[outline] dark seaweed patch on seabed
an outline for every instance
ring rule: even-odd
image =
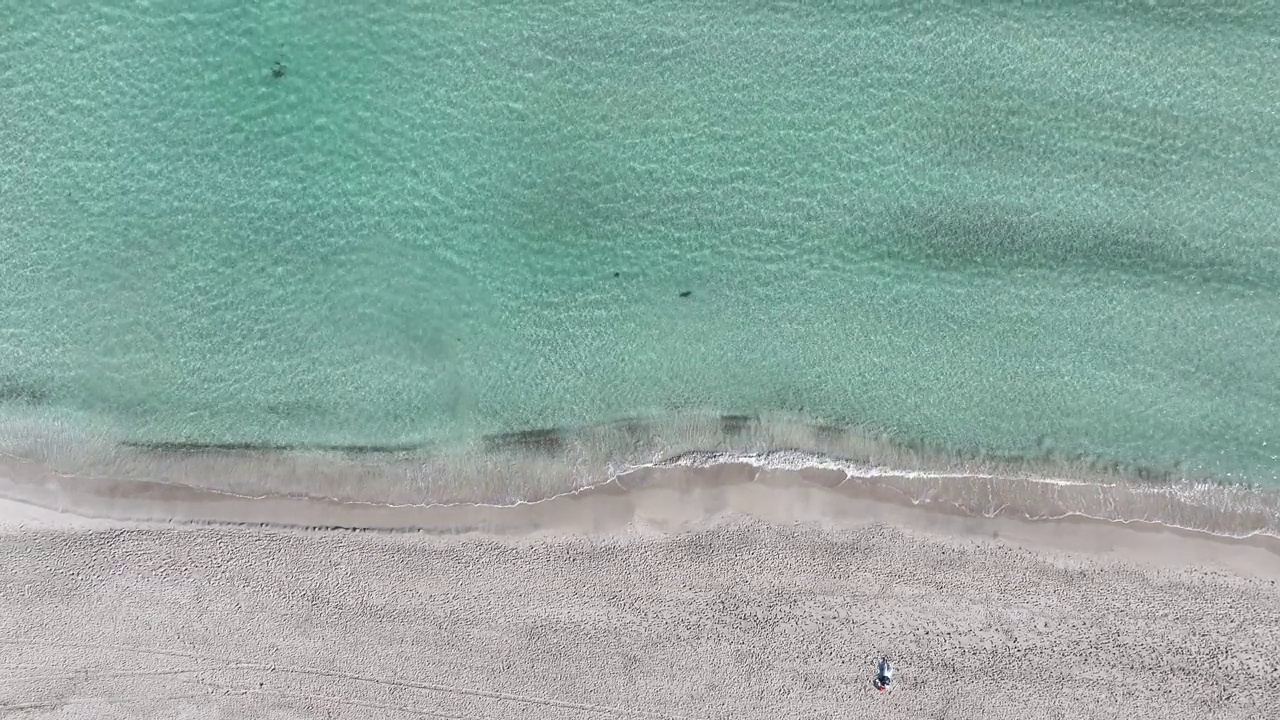
[[[43,405],[49,400],[49,393],[46,387],[30,381],[11,377],[6,378],[0,378],[0,403],[19,403],[31,405]]]
[[[1192,29],[1217,26],[1251,32],[1274,30],[1280,20],[1280,15],[1271,4],[1255,2],[1251,0],[1218,0],[1214,2],[1188,3],[1156,3],[1149,0],[1090,0],[1079,5],[1085,12],[1105,17],[1105,21],[1133,23],[1139,21],[1154,25],[1167,25],[1179,28]]]
[[[720,419],[721,433],[727,436],[735,436],[744,431],[754,418],[750,416],[742,415],[722,415]]]
[[[484,435],[483,440],[486,451],[490,452],[513,451],[536,452],[548,454],[555,454],[561,452],[565,446],[565,441],[561,431],[555,428],[543,428],[498,434]]]
[[[819,424],[811,424],[810,428],[814,434],[816,439],[820,441],[831,442],[837,441],[843,437],[846,429],[837,425],[821,423]]]
[[[1075,267],[1092,271],[1122,271],[1138,276],[1162,276],[1182,282],[1200,282],[1251,289],[1275,285],[1280,280],[1275,271],[1255,263],[1247,266],[1235,259],[1215,256],[1178,238],[1182,231],[1174,227],[1148,227],[1135,223],[1049,220],[1021,209],[979,204],[942,203],[928,206],[902,206],[884,216],[868,232],[876,253],[886,259],[934,265],[947,269],[984,267],[1002,269]]]
[[[625,417],[602,424],[602,426],[618,430],[629,440],[633,443],[638,443],[652,439],[654,432],[652,424],[641,417]]]

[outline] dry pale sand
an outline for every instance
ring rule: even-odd
[[[703,475],[674,471],[630,491],[616,487],[516,508],[379,509],[290,500],[214,504],[197,493],[115,499],[103,514],[122,517],[129,506],[186,518],[263,520],[262,513],[303,525],[421,526],[427,531],[409,532],[86,520],[9,501],[0,505],[0,718],[912,718],[1280,718],[1280,553],[1270,538],[1231,541],[1137,525],[970,517],[914,508],[888,498],[835,493],[818,479],[801,486],[726,467]],[[901,668],[893,691],[881,694],[870,686],[874,658],[888,654]]]

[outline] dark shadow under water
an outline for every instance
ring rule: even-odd
[[[996,473],[1022,474],[1033,473],[1051,477],[1067,468],[1077,474],[1161,484],[1182,480],[1214,481],[1210,478],[1184,478],[1177,463],[1164,467],[1050,449],[1028,454],[998,453],[980,449],[948,447],[919,439],[899,438],[861,426],[817,422],[804,425],[815,443],[813,447],[755,447],[752,452],[789,451],[822,454],[857,463],[882,464],[880,459],[869,454],[849,453],[841,448],[851,435],[865,436],[872,443],[893,453],[905,453],[914,459],[916,467],[894,468],[901,470],[922,470],[980,466]],[[561,459],[578,447],[580,441],[606,429],[626,436],[625,447],[642,448],[653,445],[659,433],[655,421],[639,417],[628,417],[600,424],[577,427],[544,427],[481,435],[480,446],[486,455]],[[278,453],[336,453],[349,456],[411,456],[430,460],[439,446],[430,442],[326,444],[231,442],[172,441],[125,441],[120,446],[141,452],[171,455],[261,454]],[[757,415],[721,414],[718,421],[721,438],[714,446],[695,450],[738,452],[737,443],[763,422]],[[667,455],[667,461],[677,460],[684,452],[676,451]]]

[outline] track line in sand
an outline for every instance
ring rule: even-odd
[[[82,705],[96,703],[119,704],[152,702],[170,700],[185,700],[210,697],[209,692],[168,695],[160,695],[117,697],[66,698],[55,701],[34,702],[6,705],[0,705],[0,712],[7,711],[24,711],[66,707],[70,705]]]
[[[350,706],[384,710],[392,710],[418,716],[438,718],[445,720],[484,720],[475,716],[440,712],[433,710],[324,695],[315,693],[294,692],[260,688],[237,688],[204,681],[199,681],[195,683],[210,689],[214,694],[219,693],[231,695],[258,695],[308,701],[319,701]]]
[[[171,695],[128,697],[103,697],[67,698],[56,701],[26,703],[10,705],[0,705],[0,711],[28,711],[97,703],[120,704],[203,698],[208,698],[214,695],[233,696],[261,695],[301,700],[318,700],[330,703],[381,710],[391,710],[413,715],[451,720],[483,720],[472,716],[449,714],[422,709],[314,694],[234,688],[205,684],[210,690],[202,693]]]
[[[33,639],[0,639],[0,644],[17,645],[37,645],[52,647],[117,651],[222,662],[226,666],[205,668],[205,672],[223,669],[246,669],[295,674],[370,683],[383,686],[486,698],[510,702],[601,714],[617,717],[636,717],[657,720],[703,720],[695,717],[675,715],[586,703],[578,703],[547,698],[433,683],[422,683],[301,666],[278,665],[181,651],[108,644],[71,643]],[[239,692],[260,692],[257,690],[244,690]]]
[[[224,697],[233,696],[262,695],[300,700],[321,701],[329,703],[383,710],[392,710],[407,714],[450,720],[482,720],[473,716],[453,714],[418,708],[317,694],[248,688],[240,688],[203,681],[187,680],[183,682],[207,688],[205,692],[192,694],[129,697],[88,697],[66,698],[54,701],[34,702],[0,705],[0,711],[26,711],[96,703],[123,704],[163,700],[178,700],[199,698],[220,695]],[[194,668],[166,671],[125,671],[114,673],[92,674],[72,674],[18,678],[4,678],[0,680],[58,679],[77,679],[96,680],[127,677],[152,677],[221,670],[252,669],[256,666],[240,664],[226,667]]]
[[[243,669],[252,669],[252,665],[234,664],[229,666],[213,667],[200,667],[164,670],[128,670],[99,673],[85,671],[43,675],[14,676],[0,677],[0,682],[15,681],[48,680],[93,680],[114,679],[134,677],[150,677],[171,676],[204,672]]]

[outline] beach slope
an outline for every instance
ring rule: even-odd
[[[882,719],[1123,718],[1256,718],[1280,716],[1280,563],[1272,547],[1095,522],[1037,522],[968,518],[868,503],[864,516],[786,522],[730,506],[707,512],[695,495],[653,487],[661,495],[610,530],[565,529],[566,498],[539,505],[539,528],[488,532],[398,532],[207,524],[89,523],[7,504],[0,534],[0,718],[558,718],[878,718]],[[874,661],[883,654],[894,660],[899,672],[889,693],[872,688]]]

